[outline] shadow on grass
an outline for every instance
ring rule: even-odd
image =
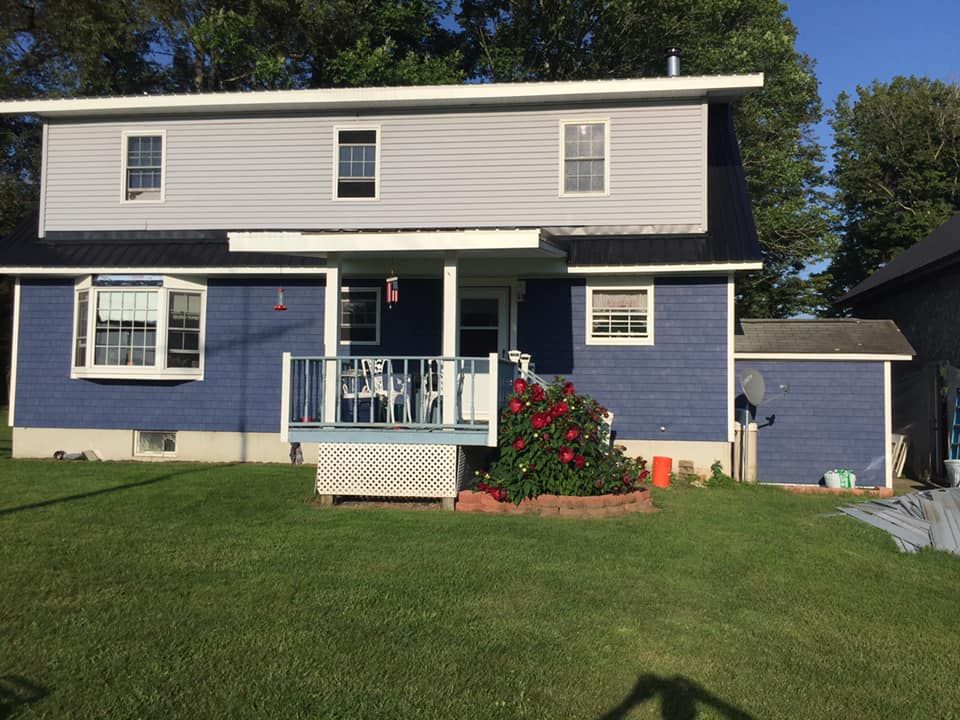
[[[18,709],[42,699],[50,693],[47,689],[17,675],[2,675],[0,679],[0,720],[5,720],[13,718]]]
[[[8,508],[0,508],[0,517],[28,510],[42,508],[63,503],[117,492],[130,489],[147,486],[172,479],[196,473],[210,472],[208,467],[177,472],[173,472],[153,478],[111,487],[65,496],[50,499]],[[234,467],[233,464],[220,467]]]
[[[624,720],[632,710],[649,702],[655,702],[659,697],[662,720],[695,720],[698,716],[698,705],[710,708],[722,717],[734,720],[753,720],[749,714],[711,694],[698,684],[683,676],[663,677],[651,674],[646,674],[639,677],[632,690],[619,705],[601,716],[597,720]]]

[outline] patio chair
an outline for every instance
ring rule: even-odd
[[[388,423],[396,423],[395,410],[397,404],[402,404],[404,421],[408,423],[412,422],[410,402],[411,390],[410,378],[405,373],[395,374],[390,359],[375,359],[372,365],[372,382],[373,394],[382,402],[386,403]],[[368,365],[370,360],[364,360]]]

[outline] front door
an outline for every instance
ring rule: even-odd
[[[491,353],[503,354],[508,348],[509,293],[507,288],[489,287],[459,288],[459,356],[469,358],[486,357]],[[488,397],[490,377],[490,362],[486,359],[472,364],[468,362],[463,367],[463,380],[461,402],[461,413],[464,421],[488,420],[490,411]]]

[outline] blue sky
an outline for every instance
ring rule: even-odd
[[[886,81],[897,75],[920,75],[960,83],[960,0],[787,0],[788,14],[798,30],[797,47],[816,61],[816,74],[820,82],[820,93],[824,109],[832,108],[836,97],[842,90],[854,95],[857,85],[866,85],[876,79]],[[832,134],[825,120],[817,129],[819,140],[829,150]]]

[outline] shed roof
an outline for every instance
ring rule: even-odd
[[[838,300],[842,304],[849,304],[855,299],[859,300],[868,294],[872,294],[887,286],[904,282],[927,270],[940,269],[946,266],[960,261],[960,213],[937,228],[927,236],[888,262]]]
[[[795,319],[787,320],[743,319],[738,322],[735,333],[735,350],[738,355],[807,355],[821,357],[860,356],[913,356],[915,351],[892,320],[833,319]]]

